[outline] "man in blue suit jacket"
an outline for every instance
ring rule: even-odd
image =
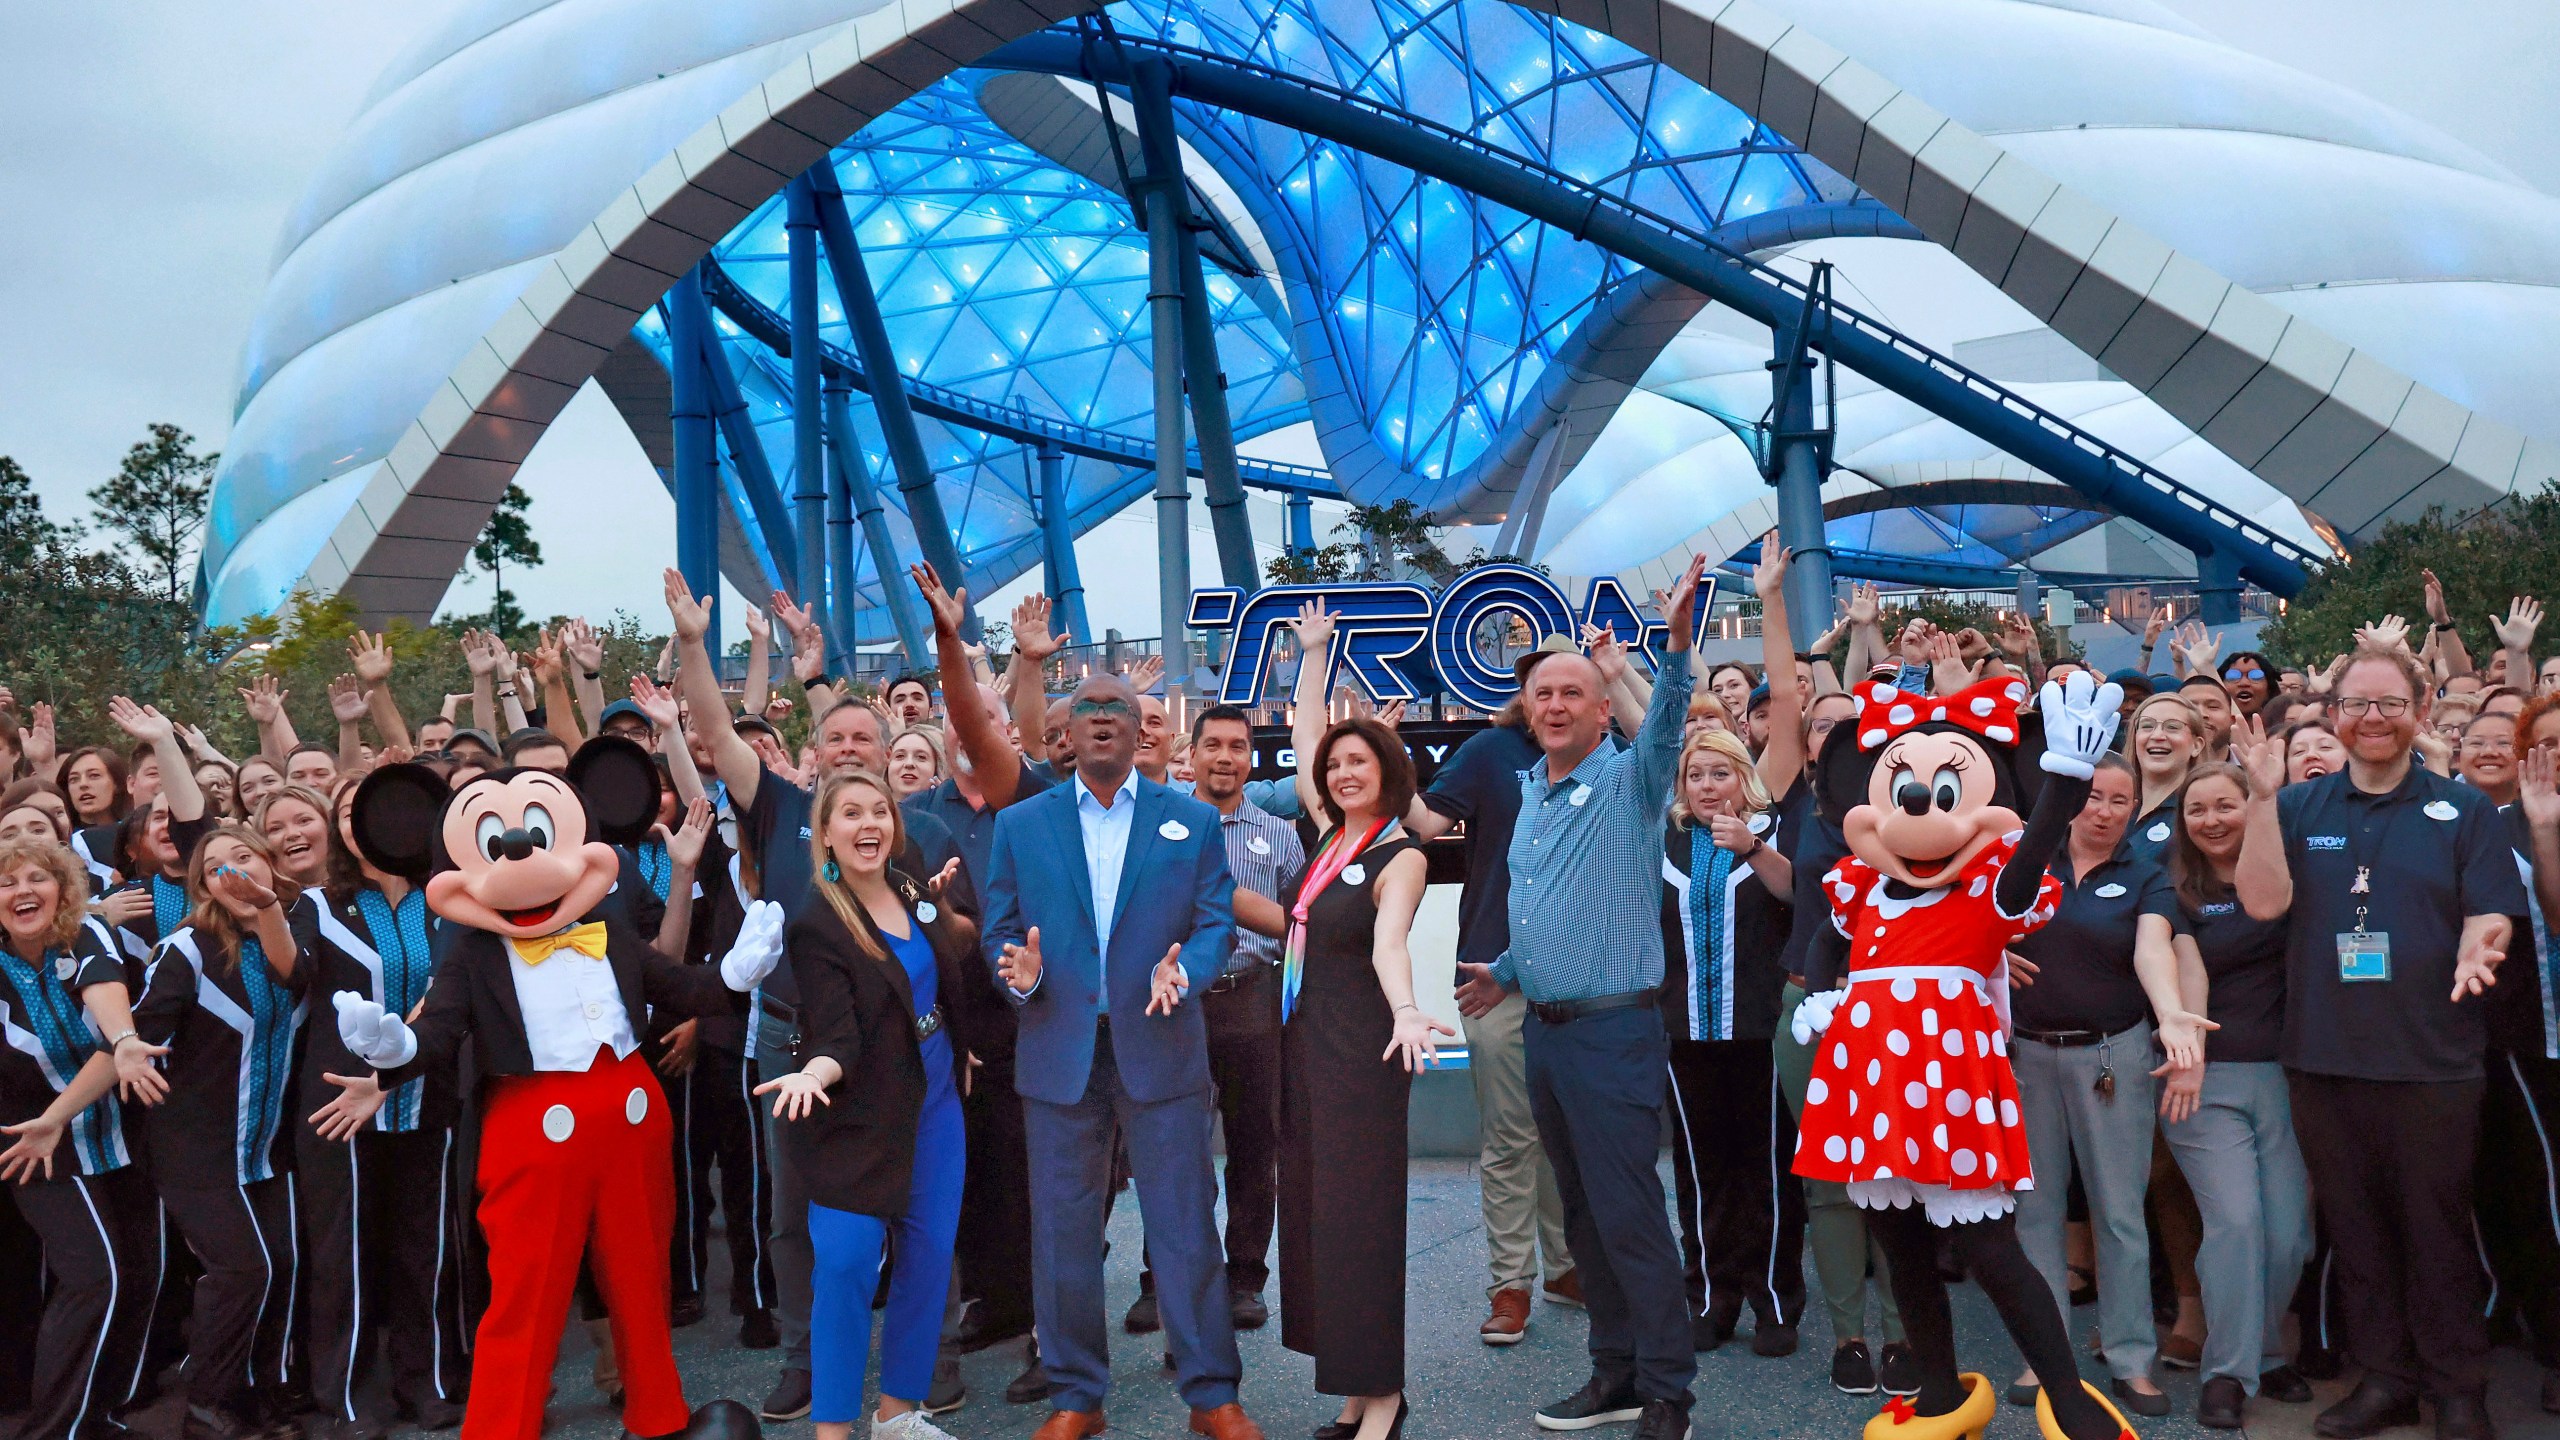
[[[1218,815],[1210,806],[1132,774],[1140,724],[1134,693],[1117,677],[1087,680],[1070,699],[1074,778],[1000,812],[986,887],[985,950],[1019,1009],[1015,1086],[1023,1100],[1030,1158],[1035,1312],[1055,1407],[1034,1440],[1079,1440],[1101,1432],[1109,1363],[1103,1294],[1105,1205],[1115,1124],[1124,1133],[1146,1223],[1161,1312],[1193,1432],[1224,1440],[1262,1440],[1236,1400],[1240,1370],[1214,1213],[1216,1187],[1211,1156],[1212,1093],[1203,1020],[1185,992],[1220,975],[1232,944],[1232,891]]]

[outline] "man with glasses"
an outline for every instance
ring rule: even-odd
[[[2404,649],[2359,649],[2337,682],[2337,733],[2349,752],[2346,770],[2283,788],[2283,754],[2269,741],[2249,747],[2254,784],[2234,888],[2251,917],[2289,920],[2287,991],[2282,1057],[2289,1073],[2294,1120],[2339,1273],[2347,1349],[2365,1372],[2358,1389],[2316,1419],[2319,1436],[2347,1440],[2418,1422],[2420,1394],[2432,1394],[2442,1440],[2484,1440],[2493,1433],[2483,1401],[2486,1291],[2471,1232],[2473,1170],[2484,1090],[2485,1000],[2526,899],[2502,820],[2488,796],[2412,763],[2425,675]]]

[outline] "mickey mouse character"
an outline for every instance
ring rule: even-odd
[[[624,1427],[634,1436],[751,1437],[761,1432],[750,1412],[726,1399],[689,1415],[671,1350],[667,1261],[674,1210],[669,1109],[638,1043],[653,1008],[686,1016],[737,1010],[782,954],[783,910],[768,901],[751,907],[735,945],[715,967],[682,965],[660,955],[604,905],[621,865],[613,845],[643,835],[656,810],[658,779],[645,750],[606,736],[583,746],[567,778],[530,768],[493,771],[446,795],[442,781],[422,765],[384,766],[361,784],[352,821],[358,845],[384,871],[431,870],[426,902],[445,924],[438,965],[413,1023],[349,992],[336,996],[339,1031],[352,1053],[379,1069],[384,1088],[451,1066],[465,1036],[474,1039],[483,1088],[478,1217],[488,1237],[492,1298],[476,1334],[474,1379],[461,1432],[465,1440],[538,1440],[561,1328],[583,1258],[607,1307],[625,1386]]]
[[[1979,1435],[1997,1403],[1985,1375],[1957,1372],[1946,1290],[1937,1270],[1935,1227],[1951,1230],[1958,1254],[2039,1376],[2077,1374],[2066,1323],[2016,1237],[2013,1194],[2034,1184],[1996,992],[2005,974],[2004,947],[2052,919],[2062,887],[2048,872],[2117,727],[2120,687],[2094,685],[2085,670],[2041,690],[2041,789],[2023,826],[2017,813],[2024,682],[1995,677],[1950,696],[1912,695],[1882,681],[1858,687],[1855,744],[1826,746],[1817,781],[1822,804],[1841,824],[1852,853],[1824,877],[1834,928],[1818,936],[1807,957],[1807,996],[1792,1022],[1799,1043],[1818,1044],[1799,1129],[1796,1174],[1844,1183],[1889,1257],[1894,1291],[1923,1381],[1916,1402],[1896,1397],[1865,1427],[1866,1440],[1940,1440]],[[2086,1383],[2070,1394],[2042,1387],[2037,1419],[2050,1440],[2132,1440],[2121,1413]]]

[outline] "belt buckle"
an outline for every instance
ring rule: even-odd
[[[938,1003],[930,1012],[914,1021],[917,1038],[921,1041],[929,1038],[940,1031],[944,1023],[944,1011]]]

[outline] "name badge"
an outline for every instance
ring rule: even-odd
[[[66,983],[72,980],[76,972],[76,965],[72,956],[64,955],[57,958],[54,969],[58,979]]]
[[[1346,884],[1356,886],[1364,883],[1366,876],[1365,867],[1357,861],[1344,867],[1339,876]]]
[[[2391,979],[2389,938],[2387,932],[2344,932],[2336,936],[2340,980],[2347,983],[2387,981]]]
[[[1163,838],[1176,841],[1187,839],[1190,834],[1189,829],[1178,820],[1167,820],[1159,828],[1159,833]]]
[[[2098,898],[2111,899],[2118,898],[2127,893],[2125,886],[2119,883],[2110,882],[2096,888],[2094,893]]]
[[[2170,838],[2171,828],[2167,821],[2156,822],[2147,833],[2147,838],[2154,843],[2164,843]]]
[[[1271,853],[1271,847],[1268,841],[1261,836],[1255,835],[1248,838],[1247,847],[1250,852],[1259,855],[1267,855]]]
[[[930,924],[938,918],[938,908],[929,901],[920,903],[915,908],[915,916],[921,922]]]
[[[1590,788],[1586,786],[1577,789],[1570,798],[1569,804],[1577,809],[1587,804],[1591,794]]]
[[[2448,801],[2438,800],[2423,807],[2423,813],[2432,819],[2448,822],[2456,819],[2459,813],[2458,808]]]

